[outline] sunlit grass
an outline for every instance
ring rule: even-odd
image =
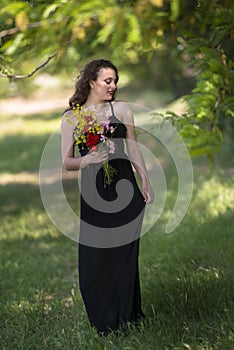
[[[199,186],[199,191],[196,197],[195,203],[203,213],[204,219],[217,217],[220,215],[225,214],[226,211],[230,209],[231,211],[234,206],[234,195],[233,176],[228,180],[226,177],[224,182],[221,176],[217,177],[214,176],[212,179],[196,186]]]
[[[26,135],[39,135],[52,132],[60,126],[62,113],[61,112],[61,116],[58,112],[56,117],[52,119],[47,119],[39,118],[35,116],[33,117],[11,116],[1,116],[1,123],[0,136],[2,137],[10,135],[19,135],[17,134]]]
[[[39,163],[43,150],[47,143],[51,134],[55,132],[60,133],[61,116],[60,113],[51,113],[41,116],[36,115],[23,117],[21,116],[11,116],[7,118],[1,116],[0,142],[1,152],[0,182],[6,182],[6,177],[21,173],[38,172]]]
[[[11,125],[1,135],[1,146],[0,209],[0,286],[1,290],[0,311],[0,346],[2,350],[54,349],[69,350],[173,350],[232,350],[234,342],[234,222],[233,218],[234,200],[233,172],[226,173],[217,168],[211,177],[207,176],[208,172],[204,165],[195,164],[194,194],[186,216],[174,232],[170,234],[165,234],[165,229],[177,192],[177,182],[172,179],[168,183],[167,199],[165,208],[156,226],[141,238],[140,265],[143,309],[146,315],[146,321],[137,328],[131,327],[127,335],[119,334],[101,338],[90,328],[79,291],[77,261],[77,244],[60,233],[52,224],[43,207],[36,177],[42,152],[49,135],[59,124],[60,116],[48,114],[44,116],[19,118],[10,122],[3,118],[3,124]],[[73,190],[72,179],[65,182],[66,192],[74,206],[79,204]]]

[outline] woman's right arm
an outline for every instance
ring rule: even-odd
[[[73,134],[74,126],[70,124],[67,120],[65,114],[62,119],[61,128],[61,150],[63,166],[65,170],[70,171],[74,171],[82,169],[91,164],[97,163],[104,162],[108,160],[108,152],[104,149],[98,152],[91,152],[86,155],[82,157],[74,157],[74,143]]]

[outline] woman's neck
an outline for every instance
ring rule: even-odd
[[[84,110],[86,111],[90,111],[94,112],[97,118],[98,119],[105,120],[110,116],[111,112],[110,101],[106,101],[100,102],[101,103],[95,105],[95,104],[90,105],[88,100],[88,104],[86,100],[86,102],[83,106]]]
[[[83,107],[87,109],[93,109],[97,110],[105,108],[108,104],[109,107],[109,102],[111,101],[106,101],[104,100],[100,101],[99,99],[99,101],[92,99],[88,98],[84,104]]]
[[[92,90],[88,97],[85,103],[86,106],[94,106],[99,105],[104,103],[105,101],[99,99],[96,95],[92,93]]]

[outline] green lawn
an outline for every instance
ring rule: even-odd
[[[169,211],[176,197],[176,191],[173,180],[169,181],[167,203],[159,221],[151,231],[142,237],[141,243],[140,264],[143,307],[147,317],[138,330],[132,327],[127,335],[115,334],[101,339],[89,325],[79,291],[77,273],[77,244],[58,231],[49,220],[41,202],[37,175],[41,155],[47,139],[59,122],[59,114],[49,114],[44,116],[24,117],[0,117],[1,124],[0,139],[1,160],[0,177],[0,262],[0,282],[1,290],[0,313],[0,350],[10,349],[86,350],[134,350],[138,349],[145,350],[156,349],[161,350],[178,349],[205,350],[230,350],[234,348],[234,224],[233,216],[234,202],[233,169],[217,167],[210,178],[205,160],[194,160],[195,183],[192,202],[185,218],[173,233],[169,234],[164,233]],[[76,200],[73,194],[73,180],[67,180],[66,190],[72,201]]]

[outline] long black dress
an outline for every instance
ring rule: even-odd
[[[120,329],[130,322],[135,322],[144,316],[141,307],[141,300],[138,265],[139,241],[145,206],[144,199],[137,185],[130,161],[124,151],[124,139],[126,135],[126,126],[114,116],[112,104],[110,103],[112,114],[109,119],[110,123],[115,129],[113,135],[116,147],[115,154],[110,158],[109,162],[117,171],[112,183],[105,186],[104,180],[103,169],[101,165],[92,165],[82,169],[81,186],[81,218],[79,244],[79,279],[80,289],[91,325],[95,327],[99,333],[105,334]],[[81,156],[85,155],[87,150],[80,150]]]

